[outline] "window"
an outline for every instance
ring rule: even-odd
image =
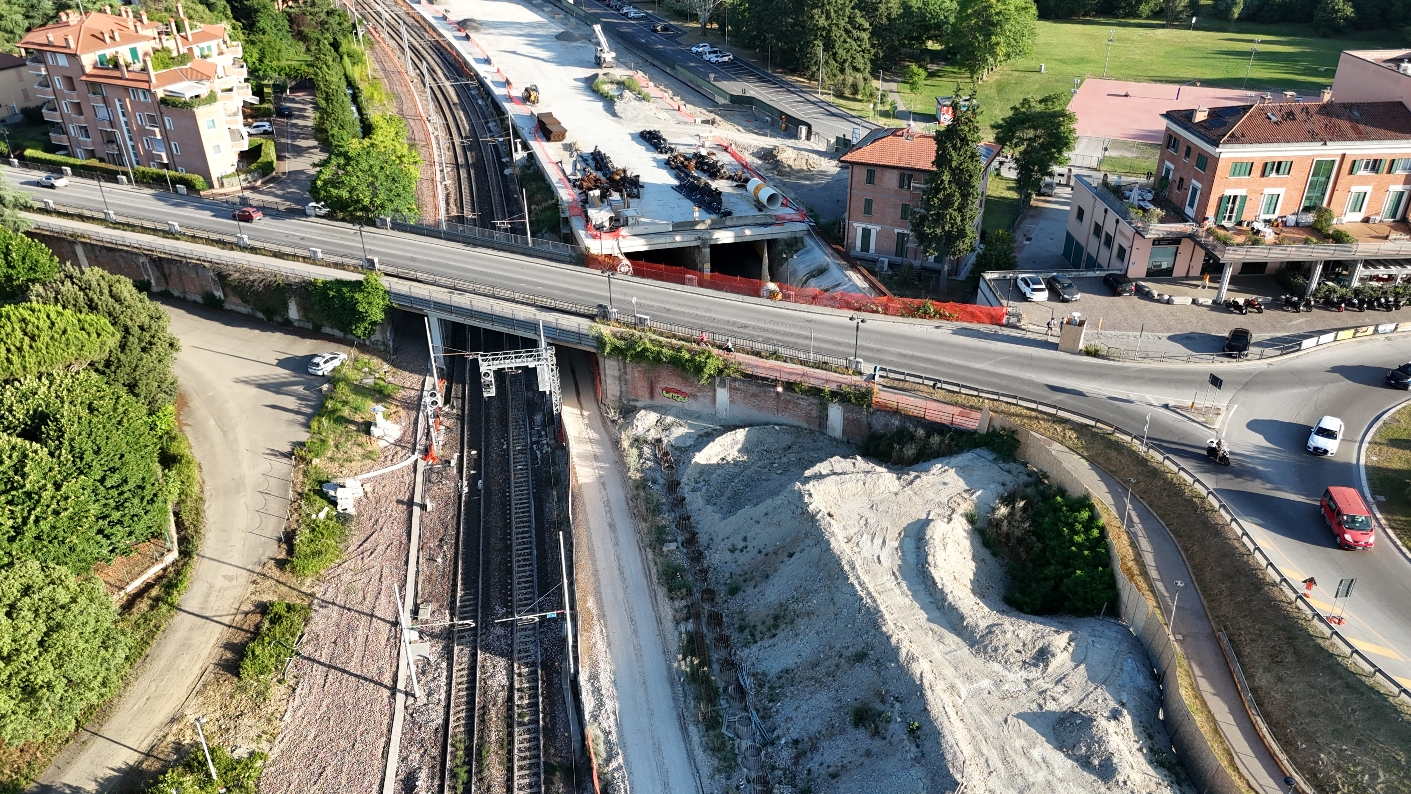
[[[1092,228],[1092,236],[1100,238],[1102,233],[1102,228],[1101,224],[1095,221]]]
[[[1348,199],[1345,216],[1359,217],[1362,215],[1367,202],[1369,191],[1365,190],[1354,190],[1350,194]]]
[[[129,61],[134,64],[138,64],[142,63],[142,59],[138,49],[136,46],[131,46],[128,51]]]
[[[1292,166],[1292,161],[1268,161],[1263,163],[1261,176],[1266,177],[1281,177],[1290,175]]]
[[[1084,219],[1085,212],[1084,208],[1080,206],[1081,207],[1077,207],[1076,214],[1076,220],[1080,222]]]
[[[174,129],[172,121],[170,117],[164,117],[163,118],[165,126],[167,130],[172,130]]]
[[[1401,214],[1405,208],[1406,191],[1402,190],[1390,190],[1387,194],[1381,216],[1382,222],[1386,223],[1400,219]]]
[[[76,102],[72,102],[66,100],[62,102],[63,109],[66,114],[81,117],[83,116],[82,104]]]
[[[215,130],[217,125],[215,119],[207,119],[205,126],[207,130]],[[865,206],[870,206],[871,199],[865,199]],[[865,214],[870,214],[870,211],[865,211]]]
[[[66,54],[60,53],[55,53],[53,63],[59,66],[67,67],[68,63]]]
[[[863,215],[868,216],[873,215],[874,201],[872,198],[864,198],[863,205]],[[208,122],[208,128],[213,130],[214,120]]]
[[[895,251],[894,255],[898,258],[905,259],[909,242],[909,235],[907,232],[896,232]]]
[[[1253,162],[1236,162],[1231,164],[1230,173],[1230,177],[1251,177]]]
[[[858,241],[858,251],[861,253],[870,253],[872,246],[872,229],[865,227],[861,227],[859,231]]]
[[[909,190],[912,188],[913,174],[908,172],[902,172],[898,174],[898,188],[905,190]]]
[[[1192,152],[1192,148],[1189,144],[1185,148],[1183,159],[1189,161]]]
[[[1190,192],[1185,207],[1185,211],[1189,214],[1193,214],[1198,203],[1201,190],[1200,184],[1193,181],[1190,184]]]
[[[85,83],[88,95],[92,97],[100,97],[105,96],[105,89],[103,84],[90,82]]]
[[[1388,173],[1399,174],[1411,173],[1411,158],[1401,158],[1392,160],[1388,169]]]
[[[1335,160],[1316,160],[1313,164],[1300,210],[1307,211],[1323,205],[1326,198],[1330,182],[1335,166]]]
[[[1112,234],[1108,233],[1103,236],[1102,246],[1106,248],[1111,248],[1113,241]]]
[[[220,144],[213,144],[211,148],[212,155],[218,155],[222,154],[222,148]]]
[[[1196,169],[1204,173],[1207,169],[1209,163],[1208,158],[1205,154],[1198,154],[1195,165]]]
[[[1179,151],[1180,141],[1176,136],[1168,134],[1167,138],[1166,147],[1170,152],[1175,153]]]
[[[872,168],[867,168],[865,174],[865,184],[870,185],[875,185],[876,181],[876,170]]]
[[[1230,194],[1221,197],[1215,214],[1217,223],[1223,225],[1234,225],[1243,220],[1243,213],[1247,199],[1245,195]]]
[[[900,219],[903,221],[909,221],[911,214],[911,206],[906,203],[902,203],[900,211]]]
[[[98,66],[104,68],[108,68],[111,63],[109,56],[105,53],[98,53],[97,60]]]
[[[1127,253],[1126,246],[1118,245],[1116,258],[1119,263],[1125,264]]]
[[[1380,174],[1384,161],[1380,159],[1357,159],[1352,161],[1350,170],[1350,174],[1356,175],[1361,174]]]
[[[78,137],[83,140],[90,140],[90,131],[88,126],[84,125],[77,125],[77,131]]]
[[[178,173],[186,173],[186,169],[184,167],[178,166],[177,169],[176,169]],[[174,147],[175,149],[175,145],[174,143]],[[179,152],[176,153],[179,154]]]
[[[176,141],[172,141],[170,144],[173,154],[178,156],[181,154],[179,146]],[[178,169],[181,170],[185,169]]]
[[[143,137],[143,144],[148,150],[157,153],[166,153],[165,145],[163,140],[159,138],[147,137]]]
[[[95,104],[93,107],[96,118],[101,121],[109,121],[109,114],[108,109],[105,105]]]
[[[144,89],[129,88],[130,98],[137,101],[146,102],[150,102],[150,95],[148,91]]]
[[[1267,217],[1276,215],[1281,197],[1280,193],[1271,193],[1264,193],[1261,201],[1259,213],[1261,217]]]

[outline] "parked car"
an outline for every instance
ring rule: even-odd
[[[726,63],[731,62],[735,59],[732,53],[722,51],[709,54],[705,57],[705,61],[712,63]]]
[[[1389,371],[1386,376],[1386,382],[1394,388],[1398,388],[1407,390],[1411,390],[1411,362]]]
[[[624,12],[624,16],[630,20],[638,20],[647,18],[647,14],[637,9],[634,8]]]
[[[1223,347],[1223,353],[1234,358],[1242,358],[1247,356],[1252,339],[1252,333],[1246,328],[1234,328],[1229,333]]]
[[[285,105],[280,105],[275,108],[276,115],[281,118],[290,118],[294,116],[294,110],[291,106]]]
[[[262,218],[263,214],[261,210],[255,207],[247,206],[235,210],[232,215],[235,220],[241,222],[253,222]]]
[[[68,178],[60,174],[46,174],[38,179],[36,184],[41,187],[47,187],[53,189],[65,187],[69,184]]]
[[[1339,418],[1332,416],[1323,416],[1312,429],[1306,445],[1307,451],[1316,455],[1329,456],[1335,455],[1344,432],[1344,424]]]
[[[329,214],[329,210],[326,204],[317,201],[306,204],[306,215],[310,217],[321,217]]]
[[[652,32],[660,34],[669,34],[677,32],[668,24],[662,23],[657,23],[652,26]]]
[[[251,124],[248,133],[257,135],[262,134],[274,134],[273,123],[266,121],[258,121]]]
[[[1046,178],[1041,185],[1038,191],[1038,195],[1043,196],[1053,196],[1056,188],[1055,180],[1051,178]]]
[[[1030,301],[1044,301],[1048,299],[1048,294],[1043,280],[1037,276],[1021,276],[1016,279],[1016,285],[1025,298]]]
[[[1058,274],[1053,274],[1047,280],[1047,288],[1051,293],[1056,295],[1061,302],[1073,302],[1079,300],[1081,294],[1075,285],[1065,276]]]
[[[1371,513],[1356,488],[1341,486],[1329,486],[1320,500],[1320,510],[1326,522],[1334,532],[1336,541],[1341,548],[1352,550],[1368,550],[1373,547],[1375,540]]]
[[[704,42],[693,45],[690,49],[690,52],[698,55],[703,53],[708,50],[713,49],[712,45]]]
[[[308,374],[321,376],[327,375],[347,360],[347,354],[340,352],[332,352],[315,355],[308,366]]]
[[[1111,290],[1114,296],[1131,295],[1135,294],[1135,286],[1125,274],[1120,273],[1110,272],[1103,277],[1103,284]]]

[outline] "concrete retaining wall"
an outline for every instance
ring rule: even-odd
[[[1191,710],[1185,701],[1176,679],[1180,653],[1159,613],[1123,572],[1114,546],[1109,542],[1108,547],[1117,584],[1120,616],[1142,643],[1162,685],[1162,719],[1177,756],[1198,790],[1215,794],[1240,794],[1246,788],[1231,777],[1192,718]],[[1097,499],[1063,462],[1055,450],[1058,443],[1017,425],[1003,417],[995,416],[992,421],[994,426],[1013,429],[1020,439],[1019,458],[1043,472],[1050,482],[1073,494],[1087,494]]]

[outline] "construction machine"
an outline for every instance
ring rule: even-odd
[[[614,68],[616,64],[615,60],[616,54],[611,48],[600,25],[596,23],[593,27],[597,42],[596,61],[598,68]]]
[[[530,85],[522,92],[522,97],[525,102],[530,105],[537,105],[539,101],[540,97],[539,89],[537,85]]]

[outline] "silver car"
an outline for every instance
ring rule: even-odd
[[[308,366],[308,373],[317,376],[324,376],[329,374],[348,359],[347,354],[339,352],[330,352],[316,355],[310,362]]]

